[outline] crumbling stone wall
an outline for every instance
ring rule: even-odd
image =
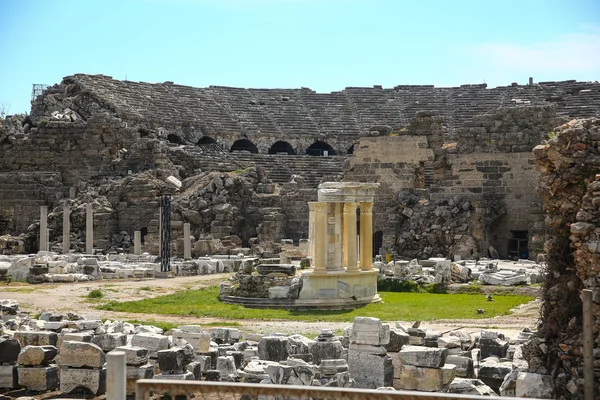
[[[581,369],[583,365],[582,328],[582,305],[579,292],[585,288],[593,290],[593,304],[595,347],[600,344],[600,309],[598,300],[600,295],[600,256],[598,243],[600,232],[600,180],[596,178],[600,167],[600,119],[576,119],[560,126],[551,133],[551,138],[544,144],[536,146],[533,152],[541,175],[538,191],[546,214],[545,221],[548,231],[545,247],[548,272],[543,291],[542,319],[539,328],[539,335],[547,347],[547,354],[535,349],[540,341],[534,341],[529,347],[528,356],[531,370],[539,368],[551,373],[555,381],[555,398],[583,398]],[[600,358],[594,350],[595,364],[599,362]],[[597,383],[595,383],[596,397],[600,392]]]

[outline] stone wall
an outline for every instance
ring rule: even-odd
[[[595,346],[600,342],[600,308],[598,304],[600,289],[598,285],[600,257],[598,242],[600,231],[600,214],[597,209],[600,202],[600,181],[597,174],[600,166],[600,119],[583,119],[570,121],[554,130],[551,139],[533,150],[541,177],[538,191],[542,199],[546,216],[545,221],[549,233],[544,247],[547,254],[548,273],[543,291],[542,321],[539,327],[540,340],[544,340],[548,350],[546,354],[534,351],[529,352],[530,368],[544,368],[555,377],[556,391],[553,398],[583,398],[581,366],[583,366],[581,289],[592,289],[594,302],[593,306]],[[596,396],[600,393],[597,381],[594,385]],[[600,360],[594,350],[595,366]]]

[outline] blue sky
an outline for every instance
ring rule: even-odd
[[[155,82],[171,81],[190,86],[223,85],[245,87],[308,87],[320,92],[340,90],[348,86],[394,86],[400,84],[432,84],[444,86],[486,82],[490,86],[508,85],[512,82],[526,83],[530,75],[537,81],[574,79],[588,81],[600,80],[600,0],[205,0],[0,0],[0,104],[11,113],[28,112],[32,83],[53,84],[74,73],[101,73],[119,79]]]

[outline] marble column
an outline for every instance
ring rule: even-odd
[[[326,273],[327,269],[326,263],[327,257],[327,214],[328,204],[325,202],[315,202],[314,205],[314,274]]]
[[[361,202],[360,205],[360,270],[367,271],[372,269],[372,213],[373,203],[367,202]]]
[[[70,246],[70,209],[69,205],[65,202],[63,206],[63,254],[68,254]]]
[[[47,234],[48,230],[47,225],[47,220],[48,206],[41,206],[40,211],[40,236],[39,251],[48,251],[47,245],[48,241],[48,237]]]
[[[334,240],[335,238],[334,247],[334,253],[333,268],[339,270],[343,269],[342,252],[342,238],[343,234],[342,227],[342,209],[343,203],[338,202],[334,204]]]
[[[134,255],[141,255],[141,231],[134,231]]]
[[[93,255],[93,237],[94,233],[93,222],[93,211],[92,207],[89,203],[86,208],[86,254]]]
[[[344,227],[343,242],[344,264],[348,271],[359,271],[357,260],[358,253],[357,252],[357,230],[356,211],[358,204],[354,202],[343,203],[343,223]]]
[[[183,243],[184,251],[184,259],[191,259],[191,251],[190,224],[185,222],[183,226],[184,230],[184,245]]]
[[[309,210],[309,224],[308,231],[309,247],[307,255],[309,257],[314,261],[314,207],[315,203],[313,202],[308,202]]]

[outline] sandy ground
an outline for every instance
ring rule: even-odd
[[[187,289],[196,289],[217,284],[228,278],[231,274],[217,274],[192,277],[178,277],[170,279],[129,281],[121,280],[107,280],[77,283],[31,285],[20,283],[0,284],[0,299],[14,299],[18,301],[21,311],[29,312],[33,315],[43,311],[63,313],[71,312],[90,317],[124,320],[153,320],[185,324],[200,324],[226,322],[232,322],[226,319],[189,317],[176,315],[139,314],[98,310],[94,308],[98,303],[89,301],[86,297],[91,290],[101,289],[105,296],[103,300],[129,301],[159,296]],[[423,321],[421,327],[442,332],[459,329],[474,333],[486,328],[497,330],[514,338],[523,327],[535,327],[539,317],[539,301],[534,301],[517,307],[511,315],[483,319]],[[260,333],[270,333],[275,332],[288,333],[317,334],[321,328],[342,329],[349,323],[285,321],[234,320],[240,324],[241,331]],[[415,321],[397,321],[408,328]]]

